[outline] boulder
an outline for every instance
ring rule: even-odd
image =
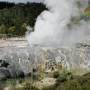
[[[4,80],[11,77],[10,73],[9,73],[8,69],[7,69],[3,67],[1,68],[0,69],[0,80]]]
[[[6,67],[7,68],[9,64],[9,63],[4,60],[0,60],[0,67]]]
[[[12,79],[13,78],[19,78],[17,77],[23,78],[24,76],[24,72],[18,68],[17,70],[17,68],[13,66],[10,66],[7,68],[10,73]]]

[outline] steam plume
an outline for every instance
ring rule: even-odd
[[[35,31],[33,32],[28,35],[28,40],[31,46],[32,45],[39,45],[55,47],[68,46],[75,44],[79,42],[84,42],[90,38],[90,21],[87,21],[87,23],[84,19],[80,19],[80,15],[84,12],[85,9],[88,5],[88,0],[45,0],[44,2],[48,9],[48,10],[43,11],[38,17],[36,21],[36,23],[34,29]],[[80,8],[77,3],[78,1],[80,5]]]

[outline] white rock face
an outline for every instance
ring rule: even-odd
[[[61,63],[63,67],[64,67],[69,70],[75,69],[78,70],[78,69],[81,70],[79,69],[84,70],[89,70],[90,72],[90,47],[72,48],[73,49],[65,48],[55,49],[49,48],[45,48],[47,47],[39,49],[39,51],[35,51],[35,53],[31,52],[30,53],[30,48],[25,47],[23,48],[16,48],[12,47],[14,48],[6,47],[8,48],[0,48],[0,53],[4,53],[2,54],[0,54],[0,59],[8,61],[11,65],[13,65],[18,69],[24,70],[22,71],[27,74],[27,73],[31,72],[33,68],[37,68],[38,64],[45,64],[47,61],[49,65],[54,65],[58,63]],[[45,68],[48,69],[48,68],[49,67]]]
[[[48,67],[54,65],[58,64],[57,65],[59,64],[57,63],[62,64],[62,66],[66,69],[71,71],[76,70],[76,71],[85,72],[90,71],[90,46],[88,45],[81,45],[80,47],[66,48],[49,48],[45,47],[43,48],[39,48],[42,50],[38,52],[39,51],[36,51],[37,55],[37,62],[40,61],[48,62],[49,66],[48,64]],[[39,54],[40,53],[42,54]]]
[[[13,46],[5,46],[0,48],[0,59],[3,60],[7,61],[11,66],[14,66],[15,70],[21,70],[26,74],[30,73],[31,71],[32,73],[33,68],[37,68],[39,64],[41,64],[45,65],[45,69],[48,70],[52,68],[48,68],[54,66],[55,64],[55,68],[57,64],[62,64],[62,66],[66,69],[72,71],[70,70],[75,70],[86,71],[84,72],[90,71],[90,45],[84,44],[77,44],[75,47],[71,48],[52,48],[48,47],[36,46],[31,48],[27,45],[29,44],[24,45],[24,47],[21,46],[21,43],[19,48],[17,44],[17,47]],[[18,42],[20,43],[20,41]]]

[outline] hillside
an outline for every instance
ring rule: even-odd
[[[27,2],[26,4],[22,3],[15,4],[15,3],[4,2],[0,2],[0,34],[5,34],[9,36],[9,37],[12,36],[20,36],[25,35],[26,30],[26,26],[29,25],[32,27],[34,26],[37,16],[44,10],[46,9],[45,5],[44,5],[41,3],[31,3]]]

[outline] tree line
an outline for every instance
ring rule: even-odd
[[[36,21],[37,16],[44,10],[46,9],[45,5],[41,3],[29,3],[31,2],[23,3],[18,3],[18,4],[7,2],[0,2],[0,34],[13,35],[13,36],[18,35],[16,36],[21,36],[25,35],[26,30],[26,26],[29,25],[32,27],[33,27]]]

